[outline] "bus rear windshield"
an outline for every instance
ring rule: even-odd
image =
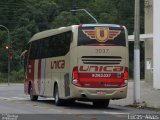
[[[78,31],[78,46],[85,46],[83,45],[92,46],[126,46],[126,43],[125,32],[124,28],[118,27],[108,27],[104,26],[100,27],[99,26],[97,27],[93,27],[95,26],[91,27],[90,26],[88,27],[80,27]]]

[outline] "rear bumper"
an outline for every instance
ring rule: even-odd
[[[71,90],[71,94],[70,98],[77,99],[87,99],[91,100],[102,99],[122,99],[127,97],[127,85],[126,87],[118,88],[83,88],[75,86],[72,86]]]

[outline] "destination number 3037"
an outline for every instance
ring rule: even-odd
[[[98,53],[108,53],[109,49],[95,49],[95,52]]]

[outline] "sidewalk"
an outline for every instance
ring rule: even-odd
[[[140,92],[141,99],[140,97],[141,101],[140,99],[141,103],[142,103],[142,102],[146,104],[143,104],[147,106],[145,107],[160,108],[160,90],[155,90],[152,86],[148,84],[143,81],[141,81],[141,87],[140,85],[141,94]],[[122,105],[120,106],[132,105],[134,100],[133,99],[133,82],[129,82],[128,85],[128,94],[126,99],[118,100],[113,100],[112,99],[111,104]]]
[[[19,85],[22,86],[24,84],[22,83],[11,83],[8,85],[8,83],[0,83],[0,87],[7,87],[8,86],[8,88],[11,84],[11,86],[15,86]]]

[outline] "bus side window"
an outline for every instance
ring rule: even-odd
[[[73,39],[72,36],[72,32],[66,32],[65,37],[65,44],[64,42],[65,46],[66,49],[65,50],[67,54],[70,48],[70,45]]]
[[[44,52],[44,58],[48,58],[51,57],[50,51],[49,48],[50,50],[49,38],[45,39],[47,40],[44,40],[43,48],[42,49]]]

